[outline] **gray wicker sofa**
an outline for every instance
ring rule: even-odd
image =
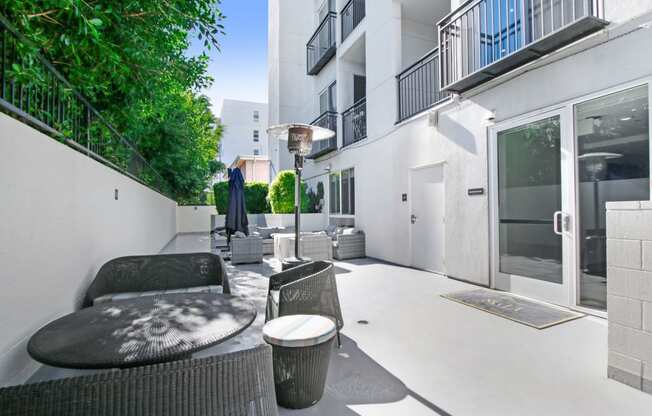
[[[260,236],[263,240],[263,255],[274,255],[274,240],[273,235],[279,233],[293,233],[295,228],[293,227],[272,227],[250,226],[250,234]]]
[[[0,414],[7,416],[225,416],[278,416],[278,411],[276,403],[271,347],[262,345],[252,349],[207,358],[186,360],[122,370],[105,372],[84,376],[4,388],[0,389]]]
[[[210,253],[191,253],[187,254],[177,254],[121,257],[109,261],[101,267],[96,277],[88,289],[83,302],[83,307],[92,306],[96,301],[101,302],[109,301],[115,298],[126,298],[140,296],[144,294],[153,295],[163,293],[190,292],[210,292],[230,294],[230,289],[225,264],[220,256]]]
[[[336,323],[337,329],[338,344],[341,345],[339,332],[344,324],[340,305],[333,263],[323,261],[315,261],[272,275],[269,280],[266,314],[266,322],[273,319],[287,315],[306,314],[311,314],[329,317]]]

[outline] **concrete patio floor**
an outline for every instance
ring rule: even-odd
[[[453,415],[648,415],[652,413],[652,397],[607,378],[607,326],[605,320],[588,317],[540,331],[442,298],[440,294],[475,287],[430,273],[392,265],[369,259],[336,263],[338,286],[345,323],[343,331],[343,347],[333,353],[325,395],[313,408],[295,411],[280,409],[280,415],[386,416]],[[240,336],[220,346],[204,351],[200,356],[210,355],[260,344],[268,277],[280,267],[274,259],[266,259],[262,265],[228,266],[233,292],[252,299],[260,310],[256,322]],[[181,235],[165,248],[163,252],[209,251],[210,238],[200,235]],[[33,376],[33,381],[71,375],[71,371],[45,368]]]

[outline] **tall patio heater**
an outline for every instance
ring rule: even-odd
[[[278,138],[281,141],[287,141],[288,151],[294,155],[295,179],[295,204],[294,208],[295,222],[295,259],[289,260],[290,266],[301,264],[303,262],[299,255],[300,233],[301,182],[301,178],[305,157],[311,153],[313,141],[326,140],[330,139],[335,136],[335,132],[321,127],[297,123],[291,123],[271,127],[266,131],[270,136]]]

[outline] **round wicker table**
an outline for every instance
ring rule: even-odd
[[[302,409],[313,405],[319,401],[323,395],[334,339],[336,332],[336,327],[332,320],[321,316],[309,315],[289,315],[269,321],[263,328],[263,339],[273,347],[273,359],[274,375],[277,401],[280,406],[292,409]]]
[[[215,294],[184,294],[145,296],[127,300],[121,300],[79,310],[54,321],[39,330],[28,342],[28,352],[36,360],[51,366],[80,369],[127,368],[187,358],[193,353],[220,343],[237,335],[251,325],[257,313],[253,304],[236,296]]]

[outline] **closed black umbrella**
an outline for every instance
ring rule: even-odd
[[[229,196],[228,207],[226,215],[225,226],[230,243],[230,236],[239,231],[247,235],[249,234],[248,226],[248,222],[244,191],[244,179],[239,168],[234,169],[229,171]]]

